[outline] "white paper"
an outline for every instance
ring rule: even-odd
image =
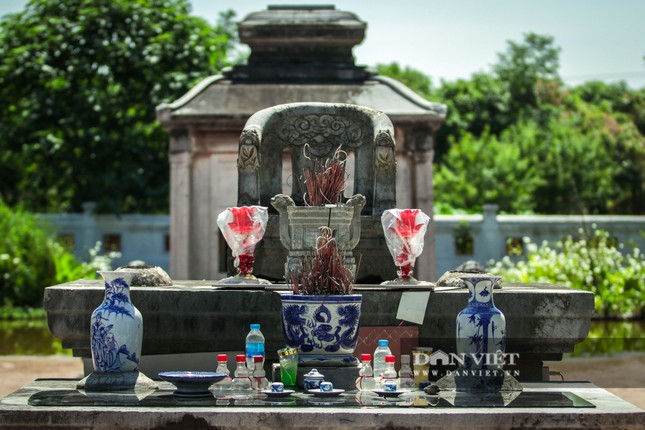
[[[423,324],[424,319],[427,306],[430,295],[430,291],[423,291],[421,292],[404,292],[402,293],[396,317],[397,319],[419,324]]]

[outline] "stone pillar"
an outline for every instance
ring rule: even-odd
[[[191,244],[190,240],[191,208],[192,157],[190,151],[190,138],[187,132],[171,134],[170,144],[170,254],[169,275],[174,279],[191,279],[190,264],[190,250]]]
[[[83,213],[82,228],[82,240],[80,240],[80,246],[75,246],[75,256],[81,261],[85,261],[87,258],[89,250],[94,247],[97,241],[102,239],[97,235],[96,220],[96,216],[94,212],[97,204],[93,202],[86,202],[82,204]]]
[[[480,233],[475,241],[474,248],[475,257],[478,262],[485,266],[488,261],[492,259],[499,260],[503,257],[505,245],[504,239],[500,233],[500,229],[496,217],[499,206],[495,204],[485,204],[483,207],[483,218],[481,226]]]
[[[435,265],[435,240],[434,221],[432,221],[434,215],[433,208],[434,199],[432,163],[434,152],[432,151],[414,153],[415,163],[413,167],[415,172],[416,198],[416,204],[415,206],[431,217],[431,220],[428,231],[425,237],[424,247],[424,251],[417,261],[417,267],[416,272],[419,280],[436,280]]]
[[[433,216],[434,193],[433,188],[433,171],[432,164],[434,155],[433,140],[434,130],[428,127],[422,128],[409,128],[405,134],[405,147],[408,152],[408,156],[411,176],[412,203],[411,207],[420,209],[432,218],[424,242],[424,250],[422,254],[417,260],[414,273],[418,280],[436,281],[435,254],[435,236]]]

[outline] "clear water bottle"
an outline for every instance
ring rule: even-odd
[[[218,382],[213,386],[213,390],[217,392],[225,391],[231,388],[232,384],[232,380],[230,377],[230,372],[227,366],[228,359],[227,354],[218,354],[217,359],[218,365],[216,371],[218,373],[224,373],[228,376],[222,380]]]
[[[411,389],[415,387],[414,376],[412,369],[410,365],[410,355],[401,355],[401,366],[399,372],[399,388]]]
[[[234,372],[234,377],[232,383],[233,389],[242,391],[247,390],[251,390],[252,386],[250,376],[248,370],[246,366],[246,357],[244,354],[236,355],[236,368]]]
[[[371,365],[371,354],[361,354],[362,367],[359,371],[359,377],[356,381],[355,386],[357,390],[364,391],[370,391],[375,389],[375,381],[373,375],[373,371]]]
[[[395,369],[395,355],[385,355],[385,368],[382,375],[381,382],[381,389],[386,389],[385,385],[389,383],[393,383],[396,387],[397,377],[397,373]]]
[[[385,357],[392,354],[389,348],[389,344],[388,340],[382,339],[378,341],[378,345],[373,355],[374,361],[373,372],[374,370],[374,378],[378,381],[380,381],[386,366],[385,363]]]
[[[252,388],[256,390],[263,391],[268,389],[269,385],[268,379],[266,378],[266,374],[263,365],[264,357],[259,355],[253,356],[255,366],[253,373]]]
[[[254,356],[262,356],[262,362],[264,365],[265,349],[265,339],[263,335],[260,330],[260,324],[250,324],[250,331],[246,338],[246,349],[245,347],[247,368],[252,372],[254,368]]]

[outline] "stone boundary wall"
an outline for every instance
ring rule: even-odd
[[[486,205],[482,215],[436,215],[430,228],[434,228],[436,253],[435,272],[437,276],[469,260],[485,264],[491,259],[499,260],[507,254],[518,258],[517,253],[522,251],[522,237],[530,237],[533,242],[539,244],[543,241],[556,241],[568,235],[582,236],[581,230],[590,234],[594,227],[605,229],[620,243],[625,244],[625,249],[631,249],[633,245],[645,250],[645,216],[536,215],[498,215],[496,205]],[[65,214],[42,214],[38,216],[54,227],[62,241],[70,245],[77,257],[82,260],[89,260],[89,251],[98,241],[121,252],[121,257],[114,261],[115,267],[136,260],[142,260],[149,264],[169,270],[169,227],[170,219],[168,215],[154,215],[132,214],[118,216],[108,215],[93,215],[93,206],[88,204],[83,213]],[[222,270],[221,277],[226,276]]]

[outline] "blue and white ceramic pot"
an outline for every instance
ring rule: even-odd
[[[482,369],[487,370],[500,369],[505,349],[506,337],[506,324],[504,314],[495,307],[493,300],[493,289],[495,284],[500,281],[501,277],[486,275],[460,276],[468,288],[469,297],[467,306],[457,315],[456,323],[457,354],[463,354],[465,361],[464,367],[468,369]]]
[[[298,349],[300,362],[335,362],[340,365],[353,365],[358,361],[352,355],[357,345],[360,320],[362,298],[361,294],[347,295],[299,295],[287,294],[282,296],[282,321],[284,338],[287,345]]]
[[[105,294],[104,301],[93,312],[91,318],[91,350],[94,372],[121,372],[138,370],[142,347],[143,333],[143,321],[141,313],[132,303],[130,297],[130,284],[136,272],[106,271],[98,272],[103,278],[105,282]]]

